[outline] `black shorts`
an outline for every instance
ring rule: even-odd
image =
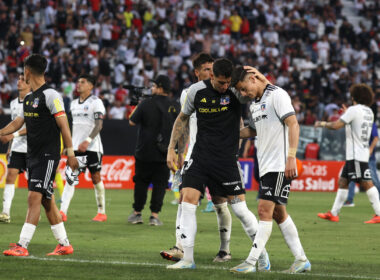
[[[86,166],[89,170],[91,174],[95,173],[101,170],[102,164],[102,156],[104,156],[100,153],[99,152],[87,151],[83,153],[76,151],[75,152],[75,156],[87,156],[87,162]]]
[[[347,160],[345,164],[342,171],[341,177],[346,179],[349,181],[359,182],[362,181],[368,181],[372,180],[371,173],[368,163],[369,162],[361,162],[354,160]]]
[[[275,202],[277,204],[286,205],[289,197],[291,180],[285,178],[284,172],[271,172],[266,174],[260,178],[259,199],[267,200]]]
[[[23,173],[26,169],[26,153],[11,151],[8,161],[8,166],[7,164],[8,169],[11,168],[18,169],[19,171],[19,173]]]
[[[226,161],[226,162],[214,160],[214,161],[207,162],[190,158],[183,170],[182,184],[182,188],[190,187],[199,190],[204,196],[205,187],[208,187],[211,195],[224,197],[245,194],[245,189],[243,183],[242,172],[238,161]]]
[[[46,199],[51,199],[53,194],[53,184],[56,173],[57,168],[60,160],[46,157],[47,158],[35,159],[29,159],[27,163],[28,183],[28,190],[31,191],[38,192],[42,193],[43,197],[48,198]]]

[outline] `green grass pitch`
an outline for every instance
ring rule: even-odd
[[[44,213],[29,247],[30,257],[22,258],[0,256],[0,279],[190,279],[360,279],[380,279],[380,224],[363,224],[374,215],[365,193],[358,193],[355,198],[355,207],[342,209],[339,223],[334,223],[317,218],[317,213],[329,210],[335,197],[335,193],[291,193],[288,210],[297,226],[304,249],[312,265],[312,271],[306,274],[290,275],[280,273],[292,264],[293,258],[283,239],[278,227],[274,225],[272,234],[267,246],[272,265],[272,273],[257,273],[253,275],[233,275],[227,269],[242,262],[247,256],[251,247],[251,242],[245,234],[237,218],[233,216],[231,243],[232,260],[228,263],[216,264],[211,262],[219,248],[219,235],[217,229],[215,213],[202,213],[198,210],[205,208],[205,203],[198,208],[197,215],[198,227],[195,250],[196,270],[169,271],[164,267],[171,263],[161,258],[159,254],[160,250],[167,249],[175,244],[174,228],[177,207],[170,204],[173,197],[172,192],[167,192],[162,212],[160,216],[164,224],[161,228],[148,226],[149,216],[149,203],[143,213],[144,224],[140,225],[127,224],[126,220],[132,209],[133,190],[106,190],[106,206],[108,221],[104,223],[91,222],[96,213],[96,204],[93,190],[77,189],[69,210],[68,220],[65,224],[69,239],[74,247],[74,254],[69,256],[57,256],[47,257],[46,254],[54,249],[57,243],[53,236]],[[9,243],[18,241],[20,232],[25,218],[27,204],[26,199],[28,192],[24,189],[17,189],[12,207],[12,220],[10,224],[0,224],[0,251],[7,249]],[[248,192],[247,199],[249,208],[257,215],[256,192]]]

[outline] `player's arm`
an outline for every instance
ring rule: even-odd
[[[78,151],[81,152],[86,152],[88,147],[94,138],[99,134],[102,129],[103,125],[103,114],[99,112],[94,114],[95,118],[95,126],[88,137],[78,146]]]
[[[24,128],[20,130],[15,132],[12,134],[10,134],[3,136],[0,137],[0,141],[4,144],[9,143],[9,147],[11,146],[12,142],[13,139],[19,137],[26,135],[26,128]]]
[[[179,140],[184,134],[189,125],[190,114],[189,116],[181,111],[176,120],[173,126],[172,132],[169,145],[168,147],[167,162],[169,169],[175,172],[178,166],[178,168],[182,167],[178,165],[177,156],[175,150],[175,148]]]
[[[257,135],[256,130],[255,130],[252,128],[248,126],[249,127],[245,127],[240,130],[240,138],[243,139],[252,138],[256,136]]]
[[[288,127],[289,131],[289,136],[288,134],[289,142],[289,147],[288,152],[285,169],[285,177],[289,179],[294,179],[297,175],[296,154],[298,145],[299,137],[299,132],[300,130],[298,122],[295,115],[291,115],[284,119],[284,124]]]
[[[6,126],[2,129],[0,131],[0,136],[8,135],[13,133],[17,131],[21,128],[24,123],[24,118],[21,117],[17,117]]]
[[[339,120],[332,122],[321,121],[317,121],[314,126],[317,127],[324,127],[333,130],[337,130],[345,126],[345,124],[340,118]]]

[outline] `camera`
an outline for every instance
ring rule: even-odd
[[[152,96],[151,93],[151,89],[146,87],[138,87],[131,85],[124,85],[123,87],[129,91],[130,103],[130,105],[136,105],[143,100]]]

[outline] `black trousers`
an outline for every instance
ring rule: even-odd
[[[150,208],[151,212],[157,213],[161,211],[166,190],[168,186],[169,170],[165,162],[161,163],[159,162],[149,162],[138,160],[136,157],[135,168],[135,175],[133,179],[135,183],[134,194],[134,200],[133,207],[135,211],[139,212],[143,210],[147,199],[147,194],[150,183],[154,184],[153,185],[152,196],[151,195]]]

